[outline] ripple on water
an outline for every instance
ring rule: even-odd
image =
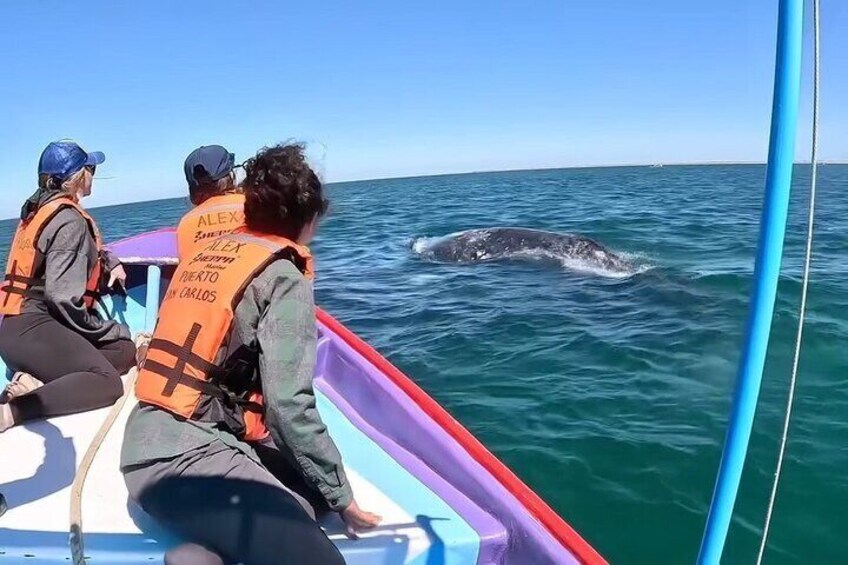
[[[318,266],[317,301],[387,356],[445,406],[521,476],[613,563],[678,563],[694,561],[718,462],[748,304],[761,201],[762,166],[689,167],[584,169],[475,174],[330,185],[333,208],[313,246]],[[798,400],[768,560],[773,564],[841,562],[845,551],[838,520],[840,509],[848,508],[848,384],[845,345],[848,341],[848,197],[848,167],[830,166],[821,169],[819,227]],[[726,556],[727,563],[749,563],[754,554],[776,452],[796,323],[805,216],[804,191],[794,191],[785,258],[760,406]],[[582,234],[653,268],[625,279],[606,278],[566,268],[521,263],[450,265],[422,262],[413,251],[418,238],[506,224]],[[185,199],[94,210],[109,240],[175,223],[186,207]],[[7,245],[14,223],[0,223],[0,245]],[[806,182],[809,169],[797,167],[797,181]]]

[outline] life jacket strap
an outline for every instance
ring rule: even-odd
[[[224,370],[219,366],[209,362],[191,351],[202,328],[200,324],[194,323],[183,345],[155,337],[148,346],[148,356],[144,363],[143,368],[166,378],[167,382],[162,392],[163,396],[172,396],[177,386],[186,386],[208,396],[216,398],[228,404],[241,406],[245,409],[253,411],[262,411],[262,406],[247,399],[247,394],[238,394],[230,390],[224,385],[217,381],[224,376]],[[175,357],[177,361],[174,367],[169,367],[150,358],[149,352],[153,350],[158,350]],[[190,365],[206,374],[209,380],[200,379],[190,374],[185,373],[185,365]]]
[[[14,283],[21,283],[27,285],[32,286],[36,284],[43,284],[45,280],[44,278],[40,278],[28,277],[12,273],[5,274],[5,280]]]
[[[11,272],[5,275],[4,280],[10,283],[0,289],[2,291],[12,294],[18,294],[33,299],[44,299],[44,292],[39,290],[32,290],[32,288],[38,286],[43,287],[46,283],[45,277],[31,277],[15,274],[17,263],[16,261],[12,266]],[[99,299],[101,295],[98,291],[92,290],[85,290],[83,296],[95,299]],[[8,300],[9,296],[5,296],[4,303]],[[23,287],[15,286],[16,283],[23,285]]]
[[[7,293],[7,295],[4,300],[4,302],[8,300],[10,294],[16,294],[24,296],[28,298],[35,299],[44,299],[44,295],[43,291],[34,290],[27,288],[16,287],[9,285],[10,286],[3,287],[0,291]]]
[[[182,369],[187,363],[207,374],[213,374],[219,369],[217,365],[209,362],[192,352],[191,348],[196,340],[195,327],[198,335],[201,327],[201,325],[194,323],[185,344],[181,345],[170,341],[158,338],[152,339],[148,347],[148,351],[155,350],[159,350],[172,356],[183,362]],[[174,370],[179,369],[175,365]]]
[[[14,261],[11,266],[10,272],[6,273],[4,280],[10,283],[0,288],[5,294],[2,305],[6,305],[12,294],[16,294],[33,299],[43,299],[44,295],[43,291],[32,290],[32,286],[43,286],[45,283],[45,279],[25,276],[16,273],[18,261]],[[15,286],[15,282],[24,285],[23,287],[19,286]]]

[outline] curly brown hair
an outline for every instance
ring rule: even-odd
[[[326,213],[329,203],[323,196],[323,184],[305,160],[303,144],[290,143],[263,148],[253,157],[244,163],[245,178],[242,184],[245,196],[245,218],[247,226],[253,230],[280,235],[296,241],[304,227],[314,219]]]

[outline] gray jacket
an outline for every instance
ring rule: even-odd
[[[57,213],[44,228],[36,244],[41,256],[35,267],[36,276],[43,276],[45,283],[43,290],[44,300],[25,299],[21,313],[36,312],[47,312],[63,324],[94,343],[108,342],[123,338],[130,339],[129,328],[118,322],[101,318],[97,311],[86,308],[83,298],[90,273],[101,258],[86,220],[73,208],[64,208]],[[23,206],[22,217],[34,213],[34,209],[62,195],[58,191],[39,191]],[[114,268],[121,263],[113,254],[106,252],[103,258],[105,272]]]
[[[353,496],[342,463],[340,454],[317,410],[312,381],[316,363],[317,337],[312,285],[288,260],[278,260],[270,265],[250,283],[235,310],[232,334],[225,358],[243,344],[259,350],[258,366],[265,406],[266,424],[276,445],[293,460],[305,480],[321,493],[331,509],[342,510],[352,502]],[[121,457],[121,469],[148,465],[157,461],[176,458],[219,440],[260,462],[253,448],[213,422],[179,419],[170,413],[150,405],[140,404],[132,412],[127,423]]]

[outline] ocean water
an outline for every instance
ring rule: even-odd
[[[612,563],[692,563],[696,555],[720,457],[747,310],[765,170],[763,166],[676,166],[503,172],[330,184],[331,210],[315,242],[318,302],[377,348],[450,411],[531,486]],[[819,226],[795,415],[767,559],[772,564],[845,562],[846,538],[842,531],[848,502],[848,166],[831,165],[820,168]],[[809,167],[797,167],[785,258],[759,410],[724,563],[751,563],[756,554],[775,461],[790,370],[800,289]],[[413,247],[414,241],[488,226],[517,226],[583,234],[630,258],[641,267],[628,276],[568,263],[517,262],[452,265],[424,261]],[[186,198],[93,210],[108,240],[175,223],[187,207]],[[14,223],[0,222],[0,251],[5,255]],[[111,190],[113,183],[100,182],[94,190]]]

